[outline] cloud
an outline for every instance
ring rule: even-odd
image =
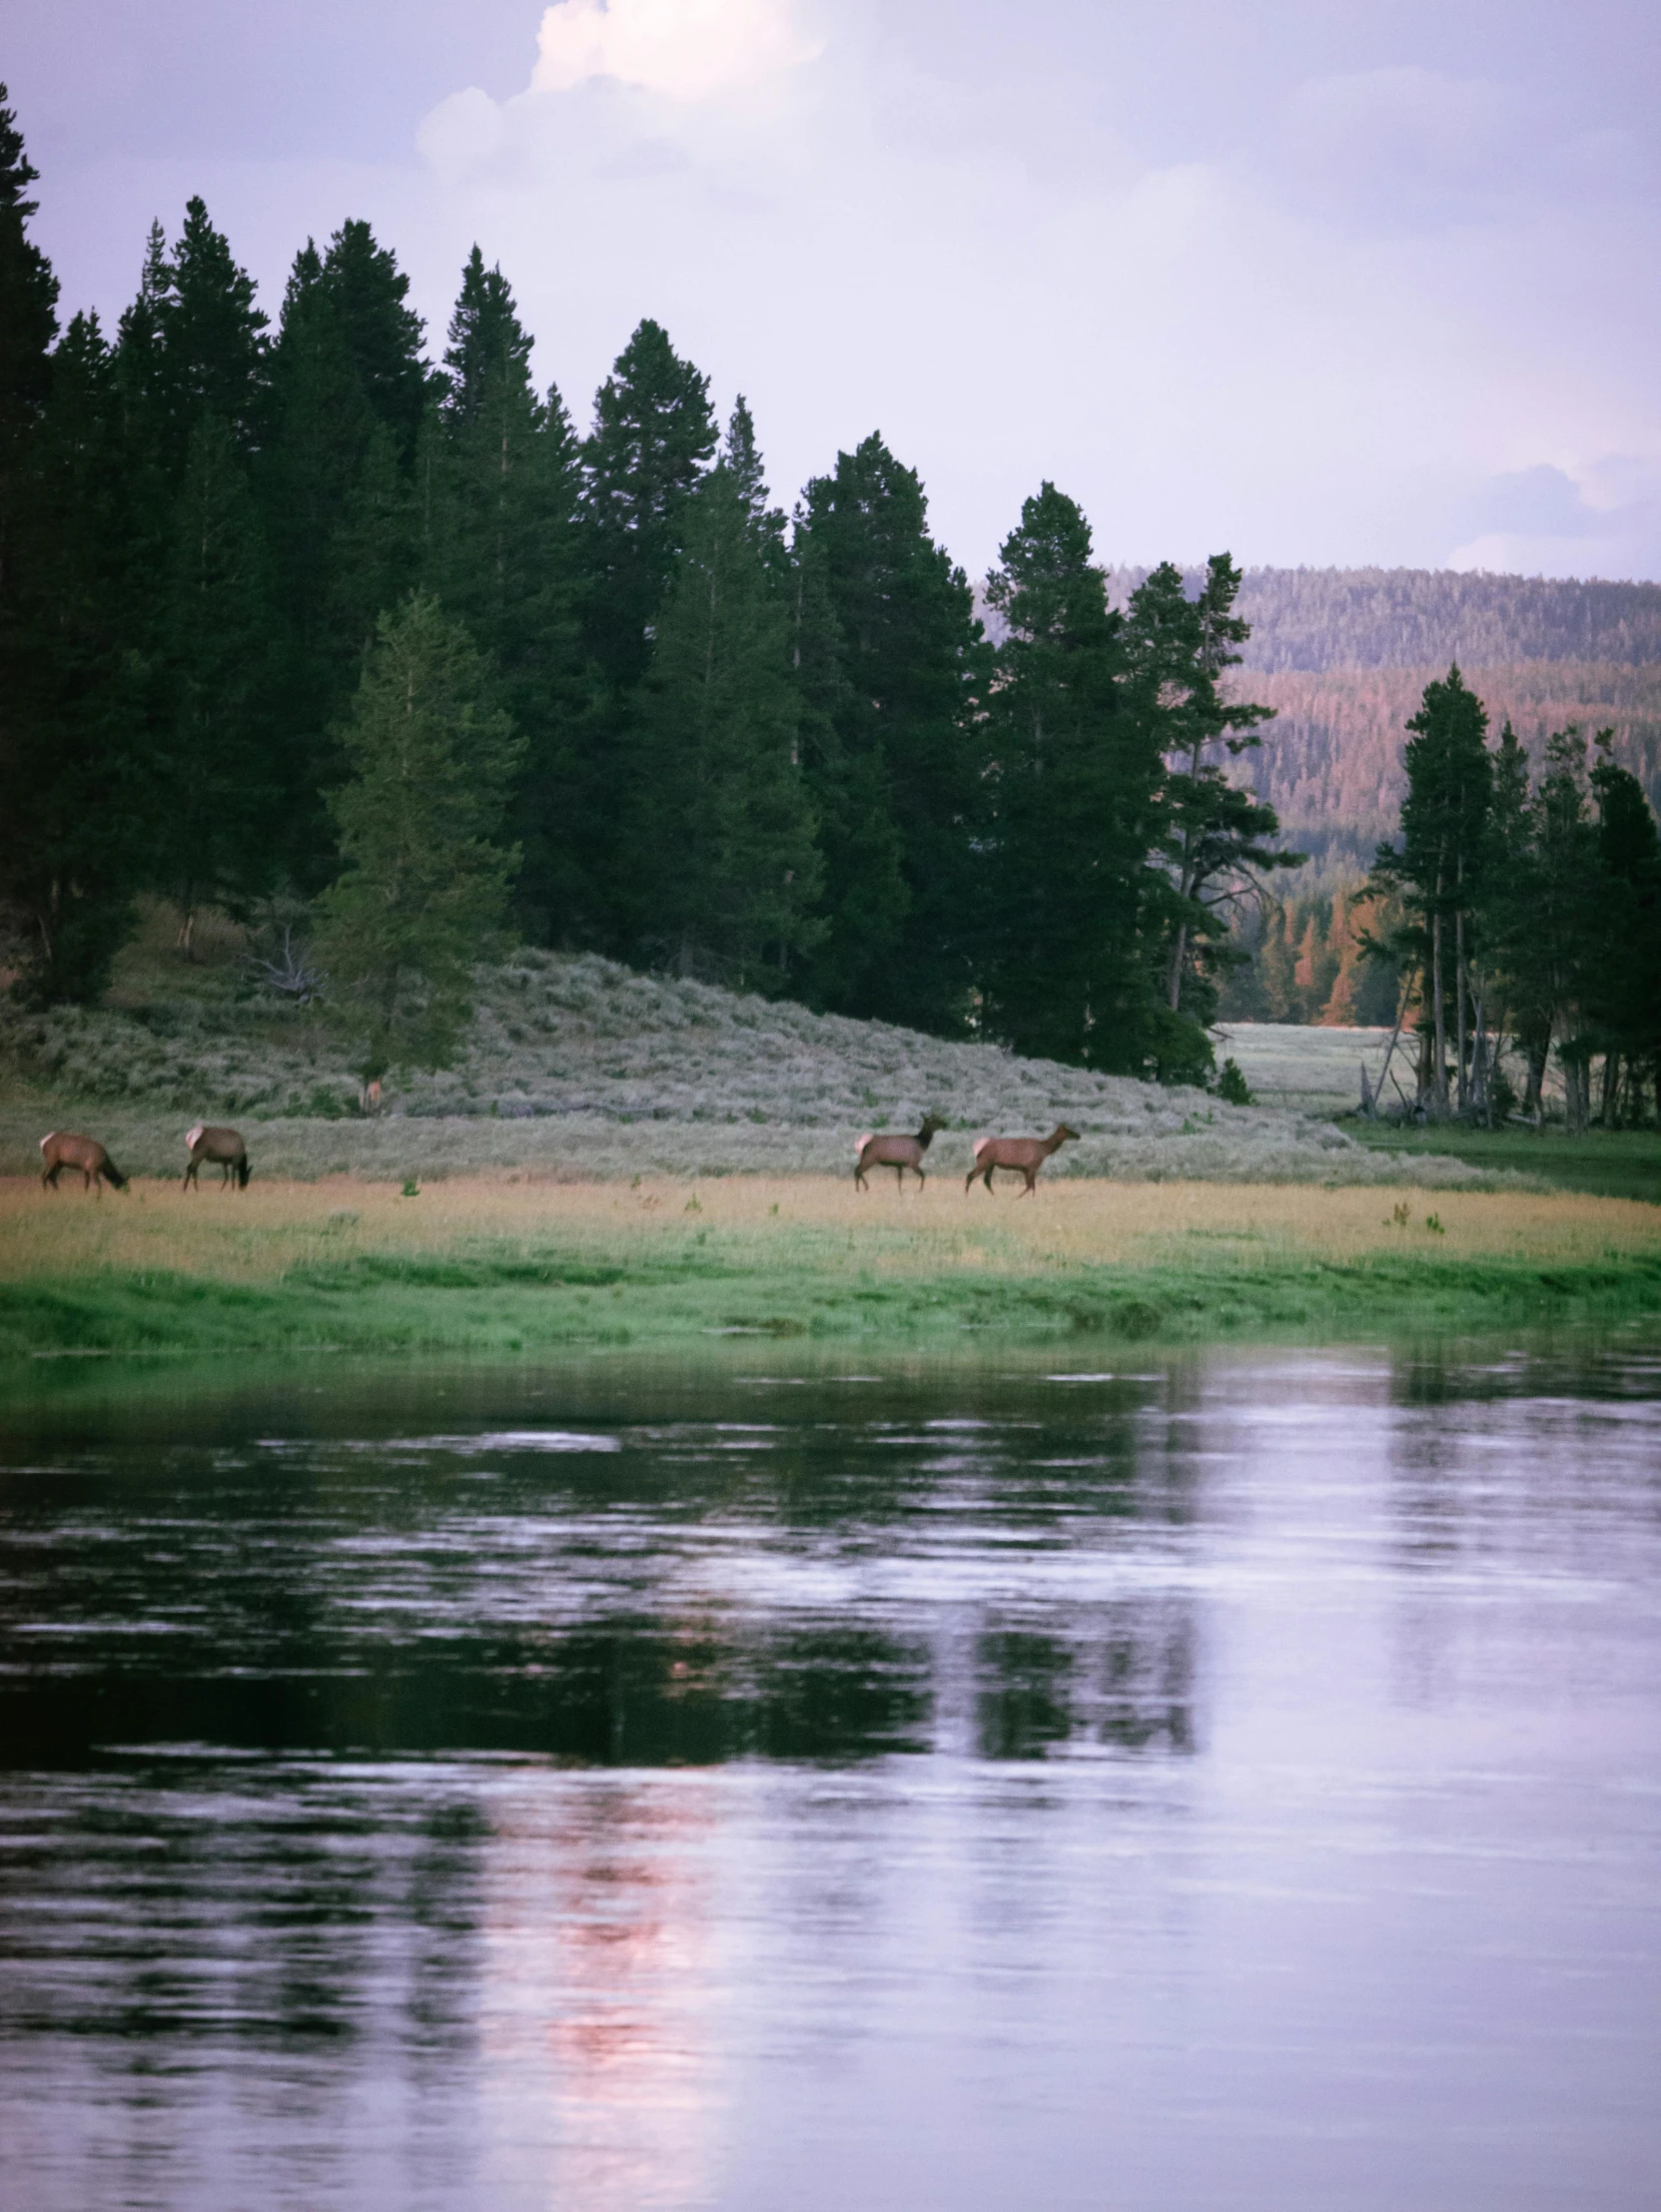
[[[1497,474],[1476,489],[1467,504],[1475,533],[1448,553],[1447,564],[1456,569],[1525,573],[1620,576],[1661,572],[1661,467],[1625,456],[1613,456],[1585,470],[1584,481],[1549,463]]]
[[[822,48],[798,29],[786,0],[559,0],[542,14],[532,91],[563,93],[601,77],[677,100],[691,101],[759,85],[815,58]]]
[[[1516,94],[1487,81],[1454,78],[1414,64],[1316,79],[1297,87],[1285,103],[1280,151],[1292,178],[1317,191],[1327,216],[1390,230],[1434,228],[1453,222],[1490,219],[1515,198],[1526,159],[1518,160],[1527,122]]]
[[[784,0],[565,0],[546,11],[531,83],[498,105],[470,88],[433,108],[420,132],[434,194],[427,259],[446,286],[473,239],[504,268],[539,339],[538,374],[555,377],[577,415],[636,322],[650,314],[712,378],[720,404],[747,392],[782,497],[875,427],[925,478],[941,535],[973,569],[987,562],[1042,476],[1082,499],[1105,556],[1195,558],[1226,545],[1246,561],[1486,561],[1494,545],[1559,548],[1530,562],[1563,571],[1594,545],[1604,574],[1658,559],[1651,495],[1597,487],[1601,454],[1661,452],[1661,416],[1646,369],[1656,337],[1653,232],[1625,139],[1540,128],[1523,187],[1513,151],[1544,97],[1417,67],[1335,75],[1286,89],[1263,113],[1272,142],[1208,145],[1200,158],[1138,155],[1094,88],[1068,111],[1076,141],[1056,160],[1042,103],[932,79],[928,55],[896,53],[877,14],[822,0],[836,37],[820,49]],[[448,300],[429,289],[422,302],[439,325]]]

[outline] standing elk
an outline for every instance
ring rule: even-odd
[[[930,1113],[925,1116],[916,1135],[865,1133],[856,1142],[855,1188],[867,1188],[866,1171],[870,1166],[887,1165],[895,1168],[898,1187],[903,1188],[904,1173],[908,1168],[915,1172],[921,1186],[927,1182],[922,1163],[934,1134],[948,1125],[944,1120]]]
[[[203,1160],[223,1165],[222,1190],[235,1176],[241,1188],[247,1188],[251,1173],[244,1140],[238,1131],[229,1127],[199,1124],[187,1132],[185,1140],[190,1154],[182,1187],[199,1186],[198,1173]]]
[[[87,1136],[70,1132],[50,1132],[39,1141],[43,1159],[42,1182],[56,1190],[60,1173],[65,1167],[81,1170],[85,1188],[96,1188],[100,1197],[105,1179],[116,1189],[126,1189],[129,1180],[114,1163],[103,1144]]]
[[[990,1195],[994,1170],[1000,1168],[1023,1173],[1026,1187],[1021,1195],[1034,1194],[1038,1172],[1047,1158],[1067,1140],[1078,1138],[1079,1132],[1065,1123],[1058,1123],[1051,1135],[1044,1139],[999,1137],[984,1137],[974,1145],[973,1164],[965,1183],[966,1193],[978,1177],[983,1178]]]

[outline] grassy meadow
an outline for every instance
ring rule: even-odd
[[[843,1177],[768,1176],[563,1183],[500,1173],[451,1177],[413,1194],[358,1178],[255,1182],[246,1193],[143,1184],[101,1199],[13,1178],[0,1183],[0,1367],[16,1384],[40,1357],[125,1353],[254,1354],[315,1351],[536,1355],[592,1345],[684,1346],[722,1336],[825,1338],[876,1348],[965,1344],[974,1330],[1016,1340],[1247,1338],[1635,1318],[1661,1313],[1661,1241],[1653,1208],[1623,1200],[1518,1192],[1056,1180],[1030,1199],[965,1191],[944,1175],[899,1197],[890,1181],[859,1195]]]

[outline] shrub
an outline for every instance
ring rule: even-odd
[[[1235,1059],[1231,1057],[1225,1060],[1216,1085],[1217,1095],[1227,1104],[1244,1107],[1253,1105],[1252,1097],[1245,1077]]]

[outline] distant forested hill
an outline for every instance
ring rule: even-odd
[[[1395,832],[1402,793],[1403,728],[1427,684],[1457,662],[1488,709],[1494,734],[1508,715],[1537,761],[1547,735],[1574,722],[1590,734],[1611,727],[1616,758],[1638,776],[1661,809],[1661,584],[1569,580],[1399,569],[1247,569],[1237,607],[1253,627],[1234,682],[1237,693],[1278,709],[1249,765],[1259,793],[1277,809],[1288,844],[1310,855],[1310,866],[1278,887],[1293,900],[1323,895],[1364,872],[1378,843]],[[1147,571],[1129,568],[1112,571],[1113,599],[1121,606]]]
[[[1661,583],[1589,581],[1408,569],[1246,569],[1236,610],[1253,626],[1244,665],[1266,671],[1433,667],[1443,674],[1452,660],[1467,670],[1528,662],[1607,663],[1629,668],[1661,663]],[[1109,571],[1114,602],[1122,605],[1148,572],[1138,567]]]

